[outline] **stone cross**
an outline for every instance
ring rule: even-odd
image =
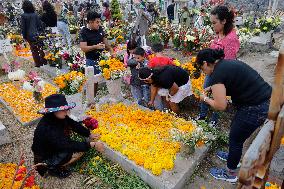
[[[95,102],[94,97],[94,83],[98,83],[103,81],[104,80],[102,76],[102,74],[98,74],[94,75],[94,67],[90,66],[89,66],[85,68],[85,75],[87,80],[86,85],[86,96],[87,104],[89,105]]]
[[[10,39],[6,39],[4,40],[0,40],[0,53],[3,53],[3,55],[8,64],[9,64],[10,61],[9,60],[6,53],[8,52],[12,52],[13,49],[10,42]]]

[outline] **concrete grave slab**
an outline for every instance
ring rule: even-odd
[[[5,107],[6,108],[10,111],[11,115],[12,113],[18,122],[19,122],[24,126],[30,126],[36,124],[40,121],[41,117],[36,119],[29,122],[22,122],[20,118],[16,115],[14,113],[12,108],[1,98],[0,97],[0,101]]]
[[[9,135],[8,131],[1,121],[0,122],[0,146],[4,144],[10,143],[11,141],[11,139]]]
[[[55,68],[57,67],[52,67],[48,65],[44,65],[39,68],[45,73],[54,78],[55,77],[59,75],[64,74],[68,72],[69,72],[69,67],[67,65],[63,65],[63,68],[61,69]]]
[[[154,175],[148,170],[141,166],[136,165],[136,164],[121,153],[112,149],[105,143],[105,156],[112,161],[121,165],[124,169],[130,173],[133,173],[139,176],[146,183],[153,188],[158,189],[183,189],[191,175],[193,174],[196,167],[204,158],[209,149],[209,146],[204,146],[200,148],[196,148],[195,152],[193,154],[189,155],[182,151],[178,153],[176,157],[174,169],[170,171],[163,170],[163,173],[159,176]],[[127,105],[135,103],[125,99],[122,102]],[[142,109],[145,109],[150,110],[142,106],[138,106]],[[99,102],[96,106],[102,105]]]

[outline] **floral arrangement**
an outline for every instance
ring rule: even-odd
[[[265,187],[265,189],[281,189],[281,187],[276,184],[270,183],[271,182],[266,182]]]
[[[79,30],[80,32],[80,27],[76,25],[69,25],[70,34],[77,34],[78,32]]]
[[[6,63],[2,65],[2,69],[7,73],[8,73],[8,78],[12,81],[19,81],[24,79],[25,75],[25,71],[24,71],[18,68],[20,68],[20,63],[16,61],[11,61],[10,63]]]
[[[37,113],[37,111],[43,108],[45,104],[36,102],[34,98],[33,97],[33,92],[20,88],[16,86],[12,83],[2,83],[0,86],[0,96],[9,106],[13,112],[13,114],[17,116],[23,123],[27,123],[34,120],[38,118],[40,118],[41,115]],[[43,86],[42,97],[44,98],[52,94],[56,94],[57,90],[57,88],[52,85],[46,82],[44,88]]]
[[[157,43],[163,42],[166,47],[170,39],[173,35],[173,28],[172,28],[170,23],[164,18],[162,18],[155,24],[153,24],[149,30],[150,36],[149,34],[149,39],[152,44]]]
[[[81,91],[85,82],[85,77],[83,73],[75,71],[72,71],[65,74],[63,74],[54,78],[54,82],[59,88],[59,92],[66,95],[72,95],[77,93]]]
[[[9,34],[8,37],[11,41],[10,41],[13,46],[15,47],[20,46],[23,42],[24,44],[24,40],[22,36],[23,35],[16,34]]]
[[[116,44],[121,44],[125,42],[125,40],[123,36],[122,35],[118,35],[120,36],[116,37]]]
[[[104,59],[102,59],[99,63],[100,68],[102,72],[103,77],[107,80],[115,80],[123,77],[126,72],[126,69],[123,63],[119,59],[115,58],[110,58],[106,60]]]
[[[149,41],[152,43],[150,44],[160,43],[161,42],[161,38],[159,34],[160,33],[154,32],[149,35]]]
[[[42,91],[44,90],[45,82],[40,78],[36,72],[32,71],[31,71],[28,76],[28,78],[23,84],[23,89],[26,90],[33,92],[33,95],[35,99],[37,102],[41,102],[43,100],[42,95]]]
[[[91,117],[88,117],[84,119],[83,122],[84,126],[91,130],[97,129],[98,127],[98,121],[95,119]]]
[[[114,49],[114,53],[116,58],[123,62],[125,54],[127,50],[127,45],[125,44],[121,44],[117,45]]]
[[[40,188],[35,182],[35,171],[32,169],[27,169],[27,168],[24,164],[24,160],[22,159],[18,164],[10,163],[0,163],[0,188],[3,189],[9,189],[7,188],[16,189],[21,189],[19,188],[28,189],[40,189]]]
[[[257,21],[257,22],[259,26],[260,31],[266,33],[274,30],[281,24],[281,20],[280,17],[268,17],[264,16],[260,18]]]
[[[197,69],[195,65],[196,61],[196,57],[192,57],[191,61],[184,64],[183,63],[181,67],[189,72],[191,80],[191,81],[193,92],[196,98],[199,98],[200,94],[203,90],[203,86],[205,78],[205,76],[204,74],[196,74],[200,72],[200,70],[197,70]],[[198,77],[196,76],[198,75]]]
[[[174,169],[174,161],[178,152],[180,151],[181,143],[176,141],[172,140],[171,130],[174,128],[188,133],[195,132],[196,126],[191,122],[167,113],[158,111],[142,110],[135,106],[126,105],[121,103],[110,105],[109,104],[103,105],[96,109],[92,109],[86,112],[86,114],[98,120],[100,127],[92,132],[101,135],[101,140],[113,149],[120,152],[138,165],[150,170],[155,175],[160,175],[163,169],[170,170]]]
[[[85,69],[85,60],[84,56],[79,53],[81,52],[78,52],[72,49],[71,52],[66,51],[61,54],[62,60],[64,60],[68,65],[70,69],[70,71],[76,71],[84,73]]]

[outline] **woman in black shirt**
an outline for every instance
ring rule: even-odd
[[[161,96],[165,96],[170,108],[173,112],[178,113],[179,111],[178,103],[188,96],[192,95],[190,79],[188,72],[181,68],[176,66],[166,66],[152,69],[146,67],[139,70],[139,78],[146,83],[151,85],[151,96],[149,104],[150,106],[154,106],[154,100],[157,94]]]
[[[240,61],[234,60],[224,60],[224,54],[223,50],[204,49],[197,54],[197,67],[203,71],[203,72],[211,77],[210,87],[206,88],[204,93],[199,98],[216,110],[224,111],[227,106],[227,101],[226,96],[231,96],[232,101],[237,110],[237,111],[231,123],[231,127],[229,137],[229,153],[223,152],[218,152],[217,155],[220,159],[227,161],[227,169],[211,168],[210,173],[214,178],[224,180],[231,182],[237,182],[236,170],[241,158],[243,145],[245,141],[258,127],[262,125],[267,117],[272,89],[270,85],[266,82],[263,79],[256,71],[246,64]],[[210,92],[212,94],[212,98],[206,95]]]

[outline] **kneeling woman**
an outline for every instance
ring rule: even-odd
[[[208,88],[206,89],[204,94],[200,96],[200,99],[216,110],[224,111],[227,106],[227,101],[226,96],[231,96],[232,101],[237,111],[231,123],[229,138],[229,152],[218,152],[217,155],[220,159],[227,161],[227,169],[211,168],[210,173],[214,178],[224,180],[231,182],[237,182],[237,175],[236,170],[241,158],[243,145],[245,141],[258,127],[262,125],[267,117],[272,89],[270,85],[263,80],[263,79],[256,71],[246,64],[240,61],[234,60],[223,60],[224,54],[222,50],[204,49],[197,54],[197,65],[203,72],[211,77],[211,81]],[[213,97],[206,96],[206,92],[211,92]]]
[[[159,67],[152,69],[146,67],[139,70],[139,78],[146,83],[151,85],[151,97],[149,105],[154,106],[154,100],[157,94],[161,96],[165,96],[169,105],[169,107],[173,112],[178,113],[179,111],[178,103],[188,96],[192,95],[190,79],[188,72],[181,68],[176,66],[165,66],[163,67]]]
[[[42,164],[36,167],[37,170],[42,177],[47,171],[50,175],[59,177],[60,178],[64,178],[70,175],[70,171],[66,170],[66,166],[72,163],[77,160],[82,156],[84,152],[88,151],[91,147],[95,147],[98,151],[102,152],[104,148],[103,144],[100,142],[93,142],[93,140],[98,140],[99,136],[91,134],[89,130],[78,122],[71,119],[68,115],[68,110],[75,107],[75,103],[68,104],[64,95],[59,94],[55,94],[50,96],[45,99],[45,108],[38,113],[44,114],[43,118],[40,121],[35,130],[34,135],[33,141],[32,150],[34,154],[34,164]],[[70,138],[70,134],[73,131],[84,137],[89,137],[92,142],[81,142],[75,141]]]

